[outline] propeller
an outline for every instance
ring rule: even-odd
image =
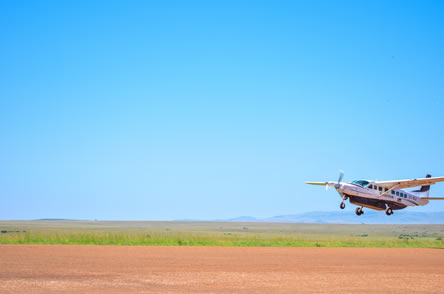
[[[340,195],[342,199],[341,205],[341,209],[343,209],[345,206],[344,202],[347,198],[347,197],[343,192],[341,188],[342,186],[341,182],[343,178],[344,174],[344,173],[341,169],[339,172],[339,175],[337,183],[333,181],[327,182],[306,182],[306,184],[315,185],[325,185],[325,188],[327,192],[329,188],[329,186],[333,186]]]
[[[325,185],[325,188],[327,192],[328,190],[330,185],[336,187],[334,188],[339,189],[341,186],[341,182],[343,178],[344,174],[343,170],[339,171],[339,177],[337,183],[333,182],[334,181],[328,182],[306,182],[307,184],[316,185]]]

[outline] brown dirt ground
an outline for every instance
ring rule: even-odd
[[[186,293],[358,293],[444,293],[444,250],[436,249],[335,248],[269,248],[225,247],[159,247],[123,246],[16,245],[0,245],[0,293]]]

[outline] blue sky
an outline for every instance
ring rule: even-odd
[[[335,191],[303,184],[307,180],[336,180],[340,169],[345,170],[345,181],[361,178],[384,180],[444,175],[444,33],[444,5],[437,1],[131,1],[0,1],[0,184],[1,219],[68,218],[93,219],[213,219],[249,215],[260,217],[320,210],[325,211],[337,210],[340,200]],[[420,211],[444,211],[444,201],[411,210]],[[432,187],[431,196],[444,196],[444,183]],[[352,206],[348,205],[345,213],[351,213]]]

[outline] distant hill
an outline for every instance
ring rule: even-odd
[[[240,217],[229,219],[229,221],[236,222],[253,222],[262,221],[254,217],[248,216],[240,216]]]
[[[275,216],[267,218],[257,218],[249,216],[244,216],[225,220],[225,221],[238,222],[272,222],[295,223],[342,223],[359,224],[363,223],[368,224],[444,224],[444,212],[423,212],[401,211],[395,211],[394,215],[388,216],[382,211],[365,210],[364,216],[356,216],[354,211],[345,211],[319,212],[312,212],[290,215]]]
[[[35,220],[42,221],[72,221],[75,219],[71,219],[57,218],[40,218],[42,219],[37,219]]]

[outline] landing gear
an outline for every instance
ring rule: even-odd
[[[387,203],[385,203],[386,209],[386,215],[388,216],[393,214],[393,210],[391,209]]]
[[[342,201],[340,205],[340,208],[343,209],[345,208],[345,203],[343,202],[347,200],[347,196],[341,192],[340,191],[340,195],[342,196],[341,199],[342,197]]]
[[[360,216],[360,215],[364,214],[364,212],[362,208],[361,207],[357,207],[355,211],[356,215]]]

